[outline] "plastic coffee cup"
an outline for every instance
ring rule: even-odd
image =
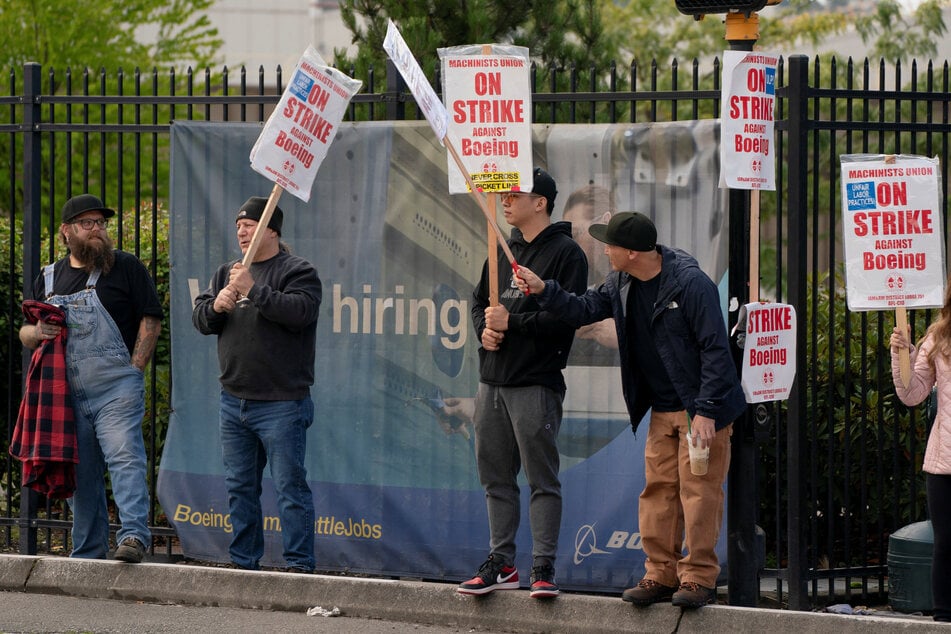
[[[708,471],[710,447],[701,448],[701,443],[698,438],[695,447],[693,439],[688,436],[687,441],[689,453],[691,473],[698,476],[705,475]]]

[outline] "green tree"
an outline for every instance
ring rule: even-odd
[[[144,68],[190,63],[200,66],[211,64],[221,43],[205,12],[215,0],[73,0],[68,3],[54,0],[4,1],[0,14],[0,59],[5,67],[19,66],[27,62],[36,62],[45,67],[62,68]]]
[[[0,4],[0,61],[18,77],[14,93],[22,88],[22,64],[32,61],[41,65],[43,90],[67,94],[66,73],[72,76],[71,94],[115,95],[136,93],[141,87],[154,94],[171,92],[147,70],[194,64],[200,66],[212,64],[222,42],[204,12],[215,0],[76,0],[66,3],[49,0],[7,1]],[[114,205],[122,192],[122,234],[112,233],[118,246],[154,263],[163,305],[168,306],[167,217],[161,207],[167,199],[168,135],[144,135],[122,145],[115,132],[92,133],[93,138],[52,131],[43,137],[42,158],[33,166],[42,180],[42,209],[59,210],[67,192],[105,191],[107,203]],[[13,134],[0,136],[0,172],[17,176],[0,183],[0,233],[4,238],[0,253],[8,263],[10,246],[22,257],[21,163],[20,142]],[[0,299],[5,315],[0,321],[4,344],[0,346],[0,366],[11,369],[11,385],[19,385],[21,347],[15,335],[22,320],[19,310],[22,284],[22,263],[17,260],[8,275],[0,276]],[[148,403],[145,433],[154,435],[159,451],[168,419],[169,367],[168,331],[165,327],[155,355],[156,404]],[[119,107],[113,104],[101,107],[85,105],[63,106],[43,108],[42,115],[47,122],[80,121],[87,117],[92,125],[130,124],[143,112],[138,106]],[[15,403],[6,402],[6,393],[0,401],[0,437],[7,437],[13,422],[6,413],[17,414]],[[155,231],[158,252],[151,251],[152,226],[147,221],[147,202],[153,197],[159,202]],[[137,168],[154,155],[155,191],[141,181]],[[54,254],[47,227],[55,227],[59,218],[45,219],[42,253]],[[147,110],[156,123],[166,123],[171,117],[168,107]],[[7,123],[21,122],[22,110],[16,108]],[[58,148],[55,163],[49,161],[54,144]],[[3,82],[0,95],[9,89],[9,82]],[[67,138],[74,142],[66,156]],[[120,177],[115,166],[125,165]],[[0,474],[6,458],[0,455]],[[55,200],[45,200],[52,192]]]
[[[856,28],[865,44],[873,43],[870,56],[882,58],[890,62],[905,61],[914,58],[933,58],[937,53],[936,43],[947,31],[943,15],[943,8],[951,5],[950,0],[926,0],[916,7],[910,14],[903,12],[899,3],[895,0],[880,0],[873,13],[859,17],[856,21]]]
[[[344,70],[353,69],[356,76],[364,78],[369,67],[382,74],[387,56],[381,45],[391,18],[428,77],[433,77],[438,62],[436,48],[470,44],[505,43],[528,47],[534,60],[540,67],[606,67],[617,49],[619,34],[611,35],[605,27],[602,16],[606,3],[601,0],[541,0],[517,3],[500,0],[477,0],[469,2],[454,0],[340,0],[341,16],[358,48],[355,57],[351,59],[341,49],[335,52],[335,65]]]
[[[682,62],[697,59],[708,61],[728,48],[723,14],[709,15],[698,21],[678,11],[674,1],[628,0],[627,2],[607,3],[605,10],[605,21],[609,26],[608,41],[617,41],[622,33],[626,33],[625,44],[614,53],[621,59],[631,58],[638,62],[639,72],[646,73],[650,62],[654,60],[665,66],[676,60]],[[758,13],[759,33],[756,48],[762,50],[781,51],[791,49],[803,42],[814,45],[826,38],[843,31],[849,24],[849,16],[822,9],[812,0],[787,0],[780,5],[766,7]]]

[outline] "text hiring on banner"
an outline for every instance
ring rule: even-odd
[[[905,155],[841,155],[841,167],[844,251],[848,308],[855,311],[907,308],[930,308],[942,306],[945,286],[945,268],[939,190],[940,167],[936,158]]]
[[[308,202],[316,173],[332,142],[352,96],[361,88],[363,82],[351,78],[328,66],[313,47],[308,47],[301,58],[275,110],[269,117],[250,154],[251,167],[304,202]]]
[[[515,46],[494,44],[490,45],[470,45],[437,49],[441,62],[444,101],[449,114],[449,129],[460,143],[459,153],[473,183],[486,193],[531,189],[532,183],[530,60],[528,48]],[[449,169],[449,193],[468,193],[469,187],[465,178],[455,170]]]
[[[743,349],[743,358],[741,382],[748,404],[787,399],[795,377],[796,369],[796,314],[793,306],[781,303],[754,302],[741,307],[738,322],[746,328]]]
[[[725,51],[721,105],[720,186],[735,189],[775,190],[775,164],[774,135],[775,85],[778,55],[763,52]]]

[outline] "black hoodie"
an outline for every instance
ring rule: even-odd
[[[514,283],[512,268],[503,252],[499,250],[499,301],[509,312],[508,329],[498,352],[479,348],[481,381],[490,385],[515,387],[538,385],[549,387],[564,395],[566,388],[562,372],[566,365],[575,330],[550,313],[542,312],[534,296],[521,294]],[[541,278],[557,280],[561,287],[581,295],[587,288],[587,261],[582,249],[571,237],[571,223],[556,222],[546,227],[531,243],[525,240],[520,230],[514,228],[508,243],[516,262],[529,268]],[[484,311],[488,304],[488,263],[483,266],[481,278],[473,294],[472,314],[474,326],[479,342],[485,325]]]

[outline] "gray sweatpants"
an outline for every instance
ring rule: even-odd
[[[474,417],[476,459],[481,483],[485,490],[490,533],[490,553],[499,557],[507,564],[514,564],[516,552],[515,540],[520,518],[520,499],[517,477],[522,466],[530,488],[529,516],[533,541],[533,566],[554,565],[561,522],[562,506],[557,439],[562,417],[562,396],[552,389],[540,386],[518,387],[498,387],[480,383],[476,397]]]

